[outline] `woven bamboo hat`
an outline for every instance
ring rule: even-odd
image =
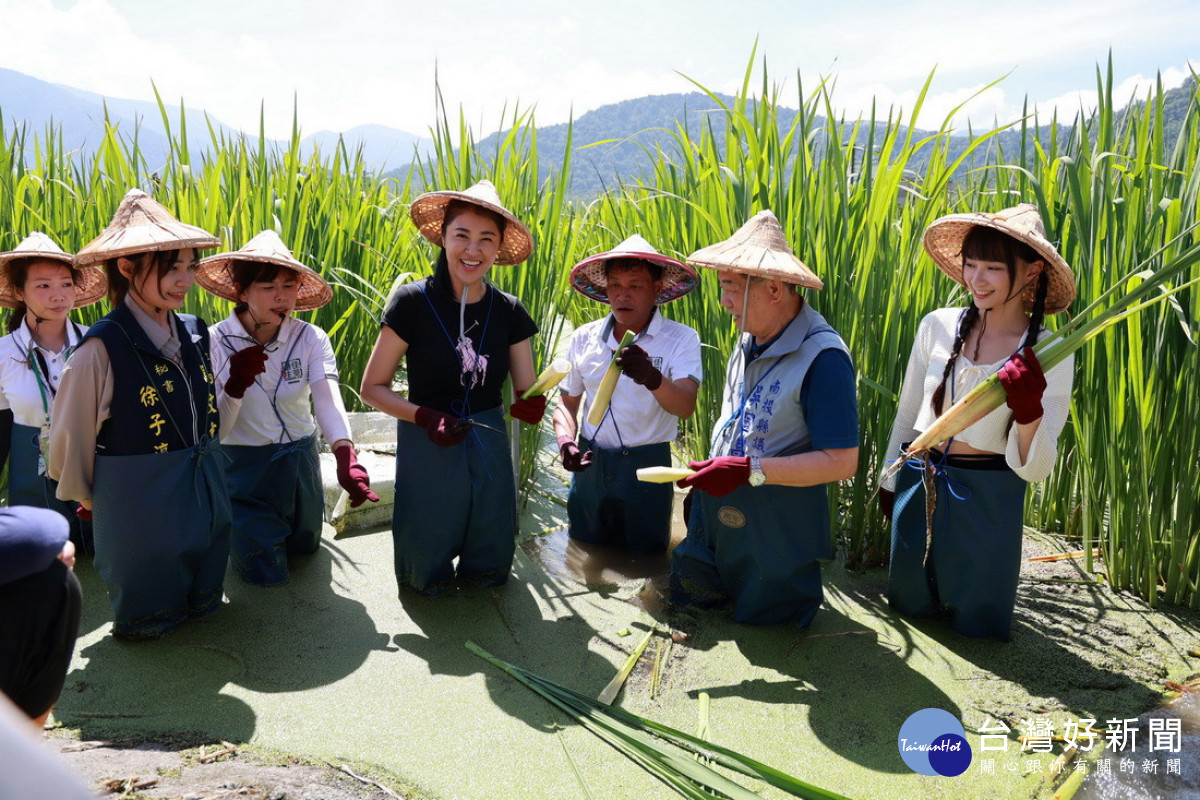
[[[924,247],[941,270],[960,285],[965,285],[962,274],[962,244],[971,227],[981,226],[998,230],[1032,247],[1045,262],[1048,281],[1045,312],[1051,314],[1063,311],[1070,306],[1076,295],[1075,278],[1071,269],[1047,237],[1041,216],[1036,206],[1029,204],[1022,204],[994,213],[965,213],[943,216],[929,225],[923,236]],[[1027,308],[1032,308],[1036,286],[1030,285],[1024,292],[1023,299]]]
[[[106,261],[113,258],[145,252],[191,248],[200,249],[220,246],[221,240],[198,227],[182,223],[175,219],[167,209],[143,191],[133,188],[126,193],[108,227],[97,237],[80,250],[75,257],[75,265],[80,266]]]
[[[436,246],[443,247],[442,228],[446,209],[451,201],[457,200],[474,204],[503,217],[507,222],[494,264],[500,265],[513,265],[525,261],[531,254],[533,245],[532,236],[524,224],[511,212],[504,207],[493,184],[487,180],[482,180],[464,191],[436,191],[423,193],[414,200],[410,209],[412,219],[424,237]]]
[[[570,274],[570,283],[575,290],[592,299],[608,304],[606,263],[618,259],[627,259],[647,262],[661,267],[663,287],[655,301],[657,305],[662,305],[685,295],[694,289],[699,283],[698,276],[694,268],[675,259],[662,255],[641,236],[633,234],[612,250],[587,257],[573,267]]]
[[[11,262],[18,259],[33,258],[58,261],[69,267],[73,266],[74,256],[63,251],[47,234],[32,231],[15,249],[0,253],[0,306],[15,308],[18,302],[8,267]],[[76,297],[73,307],[78,308],[92,304],[104,296],[107,289],[107,279],[104,269],[98,266],[77,268],[75,287]]]
[[[814,272],[794,255],[773,212],[764,210],[755,215],[728,239],[694,252],[686,261],[694,266],[778,280],[791,284],[819,290],[823,288],[823,282]]]
[[[276,232],[268,229],[256,235],[239,250],[206,257],[198,263],[196,278],[198,283],[212,294],[235,303],[240,301],[233,271],[235,263],[241,261],[274,264],[294,271],[299,277],[300,284],[295,311],[305,311],[318,308],[329,302],[333,296],[332,289],[322,276],[311,268],[295,259]]]

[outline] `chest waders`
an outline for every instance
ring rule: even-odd
[[[490,427],[473,426],[461,444],[445,448],[431,443],[422,427],[398,419],[395,491],[392,526],[394,549],[394,565],[399,587],[430,595],[444,593],[455,582],[493,587],[507,582],[514,556],[517,525],[515,481],[502,407],[473,413],[469,403],[470,381],[478,365],[464,365],[461,354],[463,331],[457,342],[449,333],[422,286],[423,292],[463,378],[463,399],[455,401],[453,411],[460,417],[475,420]],[[481,357],[491,317],[495,289],[488,287],[488,312],[474,352]]]
[[[35,377],[43,411],[43,424],[41,428],[12,422],[11,431],[8,506],[27,505],[54,510],[66,518],[70,526],[70,538],[83,553],[94,553],[92,523],[80,520],[75,513],[76,503],[57,499],[56,493],[58,483],[46,476],[45,449],[50,423],[50,411],[57,390],[50,381],[50,372],[40,349],[33,345],[25,352],[17,342],[17,347],[24,357]],[[68,346],[63,353],[63,359],[67,359],[74,348]],[[78,340],[80,328],[72,321]]]
[[[568,495],[569,536],[580,541],[619,548],[638,553],[664,553],[669,543],[671,514],[674,498],[673,484],[655,484],[636,480],[636,469],[670,464],[670,442],[655,443],[632,447],[626,446],[610,404],[597,429],[610,423],[620,444],[619,448],[601,448],[592,441],[581,436],[578,443],[581,451],[592,450],[594,463],[587,470],[572,474]],[[646,328],[633,340],[636,345]],[[654,397],[647,397],[647,402],[655,403]]]
[[[181,318],[178,322],[183,365],[158,353],[125,307],[121,305],[89,330],[88,337],[100,338],[107,348],[114,375],[113,414],[102,429],[95,461],[93,492],[96,569],[107,585],[114,612],[114,634],[128,638],[158,638],[187,620],[214,612],[221,603],[229,543],[231,520],[221,449],[214,436],[217,420],[210,372],[203,360],[208,343],[194,344]],[[163,453],[147,446],[147,434],[165,436]],[[177,441],[184,446],[169,449]]]
[[[953,628],[964,635],[1008,640],[1015,602],[1021,561],[1024,500],[1027,484],[1003,463],[1003,455],[993,457],[951,459],[935,467],[934,482],[936,487],[931,536],[927,544],[926,492],[922,479],[923,468],[904,468],[898,473],[887,593],[890,606],[910,616],[949,615]]]
[[[277,404],[278,391],[285,379],[284,373],[306,329],[294,338],[273,388],[268,388],[258,375],[246,392],[262,392],[242,402],[269,403],[280,426],[280,442],[258,446],[224,445],[222,450],[229,457],[225,469],[232,510],[233,530],[230,546],[230,557],[235,573],[245,582],[261,586],[278,586],[289,582],[288,555],[312,555],[319,545],[325,508],[316,433],[295,439],[287,428]],[[222,337],[222,346],[235,350],[226,337]],[[299,380],[308,380],[305,373]]]
[[[820,562],[833,557],[826,485],[799,487],[768,485],[757,487],[741,486],[721,499],[697,490],[693,497],[687,537],[672,552],[670,587],[672,602],[703,607],[731,605],[734,621],[762,625],[787,623],[805,627],[812,621],[823,599]],[[844,344],[816,313],[802,311],[810,321],[809,328],[792,349],[779,356],[760,356],[777,359],[754,382],[754,389],[745,391],[749,366],[741,355],[743,365],[739,382],[733,369],[727,375],[729,416],[713,437],[712,455],[787,454],[804,451],[811,439],[799,407],[799,396],[813,360],[826,349],[844,349]],[[788,443],[795,450],[757,449],[767,443],[747,414],[758,387],[768,384],[768,377],[789,379],[796,396],[787,395],[803,438]],[[733,393],[740,384],[741,395],[735,402]]]

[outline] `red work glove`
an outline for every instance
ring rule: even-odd
[[[1041,418],[1043,414],[1042,399],[1047,383],[1040,364],[1031,348],[1026,347],[1022,354],[1012,356],[999,371],[998,377],[1006,392],[1008,406],[1012,410],[1014,421],[1019,424],[1031,423]]]
[[[253,382],[255,377],[265,371],[265,365],[268,357],[263,345],[259,344],[239,350],[231,355],[229,363],[229,375],[225,383],[224,391],[227,395],[234,398],[242,398],[246,390]]]
[[[895,496],[894,491],[880,488],[878,492],[878,500],[880,511],[889,524],[893,519]]]
[[[415,416],[415,422],[426,430],[429,440],[435,444],[444,447],[454,446],[462,442],[470,429],[470,425],[467,421],[420,405],[417,410]]]
[[[536,395],[526,399],[518,397],[509,409],[510,416],[530,425],[538,425],[543,417],[547,402],[544,395]]]
[[[651,391],[656,390],[662,384],[663,376],[658,369],[654,367],[647,353],[637,345],[630,345],[623,349],[617,358],[616,363],[623,373],[637,383],[644,386]]]
[[[351,508],[358,507],[367,501],[378,502],[378,496],[371,490],[369,476],[366,470],[358,461],[355,449],[349,445],[343,445],[334,451],[337,467],[337,479],[340,486],[348,492]]]
[[[78,504],[75,510],[75,514],[80,520],[87,521],[93,521],[93,511]]]
[[[559,440],[561,462],[564,468],[568,471],[574,473],[582,472],[591,466],[593,462],[593,455],[592,451],[581,452],[579,447],[575,441],[565,436]]]
[[[748,485],[750,473],[749,457],[723,456],[703,461],[689,463],[689,467],[697,472],[677,482],[678,486],[682,488],[694,487],[715,497],[722,497],[732,492],[741,485]]]

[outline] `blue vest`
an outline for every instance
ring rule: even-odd
[[[114,386],[110,418],[104,422],[97,438],[97,453],[101,455],[136,455],[187,449],[216,436],[219,424],[209,352],[208,330],[203,321],[191,315],[169,314],[176,329],[175,336],[181,343],[182,366],[158,352],[130,310],[122,303],[90,328],[84,339],[98,338],[106,347],[114,377]]]

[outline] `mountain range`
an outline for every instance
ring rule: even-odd
[[[157,102],[108,97],[67,86],[51,83],[11,70],[0,68],[0,121],[5,136],[11,136],[16,127],[43,138],[51,126],[61,134],[64,149],[91,152],[105,133],[105,116],[123,134],[131,138],[136,131],[139,145],[151,168],[165,162],[170,151],[168,130]],[[342,132],[320,131],[301,137],[301,152],[305,159],[317,148],[324,153],[331,152],[342,140],[351,151],[361,147],[367,168],[383,171],[409,164],[416,153],[426,155],[432,152],[433,140],[381,125],[361,125]],[[196,109],[171,107],[168,115],[172,131],[177,135],[181,119],[186,122],[194,159],[209,140],[208,126],[227,136],[239,133],[210,113]],[[257,145],[258,137],[247,132],[247,140]],[[284,142],[272,140],[272,144],[283,146]]]
[[[544,178],[562,164],[569,133],[573,144],[571,193],[577,197],[592,197],[618,181],[627,181],[647,171],[658,148],[671,152],[676,145],[672,133],[680,124],[693,132],[710,123],[720,137],[725,123],[717,99],[728,104],[733,98],[696,93],[647,96],[606,105],[580,115],[572,123],[541,126],[536,130],[539,167]],[[165,161],[169,152],[168,130],[157,102],[106,97],[67,86],[45,82],[12,70],[0,69],[0,126],[7,137],[17,128],[44,138],[51,127],[61,133],[65,149],[90,152],[103,135],[105,115],[127,138],[135,134],[151,168]],[[403,178],[414,156],[427,157],[434,151],[432,139],[381,125],[361,125],[342,132],[321,131],[301,137],[301,156],[307,158],[315,149],[328,154],[341,143],[351,150],[360,149],[368,169]],[[193,150],[208,142],[208,126],[225,135],[237,135],[235,130],[207,112],[189,108],[174,109],[167,115],[174,129],[185,119]],[[1167,137],[1172,137],[1185,116],[1195,85],[1194,81],[1164,94]],[[980,167],[999,147],[1011,154],[1021,146],[1019,130],[1004,130],[997,135],[988,150],[978,151],[964,168]],[[495,153],[503,137],[502,131],[482,138],[477,144],[482,154]],[[951,136],[951,158],[957,156],[968,145],[967,135]],[[797,111],[780,107],[776,116],[782,128],[790,127]],[[923,167],[922,153],[908,163],[917,172]],[[866,144],[867,126],[862,126],[859,142]],[[247,132],[248,141],[257,145],[257,137]],[[932,132],[916,130],[918,139]],[[1070,129],[1059,125],[1060,138]],[[286,142],[271,142],[282,148]]]

